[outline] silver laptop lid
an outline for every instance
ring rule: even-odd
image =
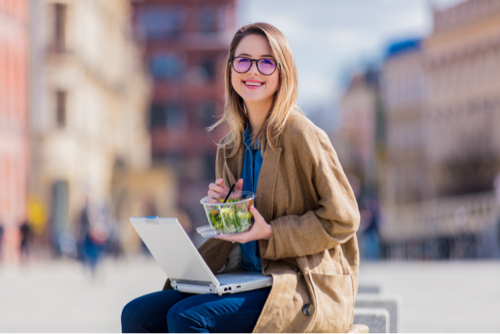
[[[130,217],[130,221],[156,260],[170,279],[170,280],[190,284],[219,286],[219,282],[209,268],[185,232],[176,218],[140,217]]]

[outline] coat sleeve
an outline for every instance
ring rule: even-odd
[[[359,226],[360,217],[356,200],[335,152],[328,137],[323,131],[317,129],[295,137],[293,147],[297,162],[301,164],[302,169],[313,184],[318,200],[317,209],[308,211],[301,215],[285,215],[270,221],[273,231],[266,250],[262,257],[271,260],[300,257],[315,254],[334,247],[347,241],[355,234]]]

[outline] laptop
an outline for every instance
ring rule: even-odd
[[[264,276],[261,272],[243,271],[225,273],[214,275],[185,232],[176,218],[142,217],[130,217],[130,221],[137,232],[155,259],[170,279],[172,288],[184,293],[201,294],[211,293],[216,294],[237,293],[272,286],[272,276]]]

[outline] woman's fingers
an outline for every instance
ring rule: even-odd
[[[211,183],[209,184],[209,188],[208,195],[213,197],[214,195],[218,197],[225,196],[229,190],[224,184],[222,179],[219,179],[214,182],[216,183]]]
[[[255,207],[254,205],[251,205],[250,210],[252,214],[254,217],[254,223],[253,227],[256,227],[256,232],[258,235],[257,239],[264,239],[269,240],[273,234],[272,227],[270,224],[268,224],[264,218]]]
[[[224,192],[224,188],[221,187],[216,185],[217,184],[211,183],[209,185],[209,190],[213,190],[212,191],[221,193]]]
[[[247,242],[255,240],[268,240],[272,235],[272,227],[265,220],[256,208],[252,205],[250,206],[250,210],[254,217],[254,223],[249,231],[240,233],[235,235],[227,236],[217,236],[216,238],[231,242],[247,243]]]
[[[270,230],[269,232],[270,227],[254,206],[251,206],[250,209],[254,215],[255,221],[253,225],[249,231],[230,236],[218,236],[217,238],[228,241],[235,242],[244,243],[255,240],[267,239],[268,240],[270,236]]]
[[[235,191],[242,191],[243,189],[243,179],[239,179],[236,184],[235,189]]]
[[[226,196],[222,193],[223,194],[210,190],[208,192],[208,196],[209,196],[216,199],[220,199],[225,197]]]
[[[259,212],[255,207],[256,206],[252,205],[250,206],[250,210],[252,214],[254,217],[255,222],[257,222],[258,220],[259,223],[263,221],[265,221],[261,214]]]
[[[215,184],[220,187],[226,192],[230,191],[229,190],[229,188],[225,186],[223,179],[220,179],[216,180]]]

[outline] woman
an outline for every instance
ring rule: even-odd
[[[216,163],[216,183],[210,184],[208,194],[216,199],[227,193],[229,185],[236,184],[236,190],[251,190],[257,193],[255,205],[250,209],[256,220],[250,231],[234,236],[208,240],[198,249],[213,272],[219,273],[242,267],[246,270],[259,270],[265,275],[273,275],[273,287],[229,295],[190,295],[171,290],[168,279],[162,291],[141,297],[129,303],[121,314],[123,331],[242,332],[347,332],[352,322],[354,299],[357,289],[359,257],[355,233],[359,224],[359,214],[354,196],[328,137],[299,112],[297,106],[297,71],[290,47],[282,32],[269,24],[258,23],[245,26],[237,31],[231,43],[225,73],[225,87],[226,101],[224,115],[211,129],[224,122],[229,122],[231,132],[219,142]]]

